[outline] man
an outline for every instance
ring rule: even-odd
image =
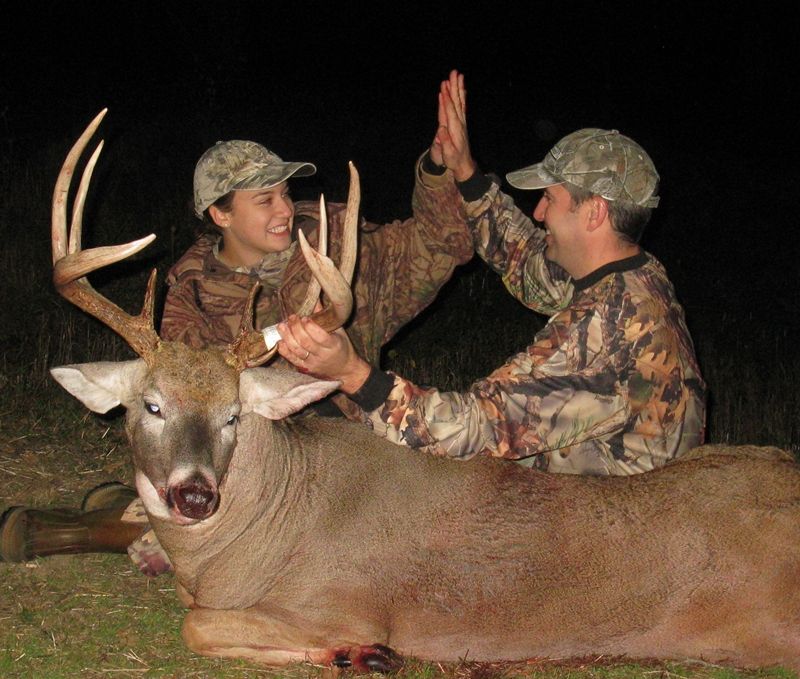
[[[364,409],[363,418],[381,437],[436,454],[464,458],[480,454],[509,458],[546,471],[600,475],[627,475],[655,469],[704,441],[705,390],[682,311],[662,264],[636,244],[657,202],[658,174],[648,154],[631,139],[613,130],[581,129],[559,140],[542,162],[508,174],[507,179],[514,188],[545,190],[532,215],[545,229],[537,228],[489,178],[478,172],[467,141],[464,78],[454,71],[440,89],[438,146],[445,166],[452,171],[463,200],[477,253],[502,276],[509,291],[526,305],[551,317],[529,347],[462,394],[422,388],[397,375],[380,372],[361,359],[341,332],[328,335],[311,321],[292,317],[278,328],[284,339],[278,349],[287,360],[315,374],[341,380],[342,390]]]

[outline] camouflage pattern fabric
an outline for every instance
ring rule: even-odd
[[[544,188],[556,184],[567,182],[613,201],[622,200],[650,208],[656,208],[660,200],[656,194],[659,176],[651,159],[644,149],[631,139],[615,130],[605,130],[597,128],[584,128],[568,135],[557,142],[542,162],[507,174],[505,179],[514,187],[527,190]]]
[[[381,348],[401,328],[432,302],[441,287],[451,276],[456,265],[468,262],[474,253],[461,198],[449,172],[439,176],[424,173],[418,161],[412,205],[414,216],[410,219],[379,225],[362,221],[360,226],[358,263],[354,278],[354,314],[345,328],[357,351],[369,361],[378,364]],[[183,342],[195,348],[225,344],[232,341],[239,327],[249,291],[256,280],[261,279],[262,288],[256,301],[256,328],[262,328],[277,323],[297,308],[303,300],[311,274],[298,247],[289,258],[282,277],[232,271],[214,255],[215,240],[203,239],[192,246],[167,274],[169,287],[160,330],[162,339]],[[143,572],[152,575],[170,568],[168,559],[151,530],[129,547],[131,558]],[[295,228],[301,228],[312,245],[316,246],[319,221],[319,202],[296,202],[295,207]],[[338,263],[345,208],[344,204],[328,204],[329,254]],[[357,418],[361,411],[341,393],[332,399],[347,417]],[[273,363],[287,365],[279,355]]]
[[[477,251],[502,277],[510,293],[531,308],[551,316],[530,346],[462,394],[421,388],[398,376],[384,405],[361,416],[379,434],[391,440],[438,455],[466,458],[479,454],[514,459],[527,466],[553,472],[600,475],[627,475],[650,470],[704,442],[705,390],[682,311],[662,264],[646,253],[611,264],[575,282],[559,266],[545,259],[545,236],[494,183],[481,199],[465,204]]]
[[[287,162],[257,142],[242,140],[218,141],[204,153],[196,165],[194,176],[194,195],[195,213],[199,218],[218,199],[233,190],[245,190],[269,188],[277,185],[293,176],[301,177],[314,175],[317,169],[313,164],[304,162]]]

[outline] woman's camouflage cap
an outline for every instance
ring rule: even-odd
[[[316,168],[313,164],[305,162],[286,162],[260,144],[252,141],[233,140],[218,142],[201,156],[196,166],[194,176],[194,203],[197,216],[202,217],[205,210],[221,197],[233,190],[253,190],[269,188],[279,184],[292,176],[309,176],[315,174]]]
[[[631,139],[615,130],[605,130],[597,128],[585,128],[569,134],[556,143],[542,162],[507,174],[506,179],[513,187],[521,189],[539,189],[566,182],[587,190],[610,201],[621,200],[631,202],[643,207],[654,208],[660,203],[657,194],[659,176],[651,159],[644,149]]]

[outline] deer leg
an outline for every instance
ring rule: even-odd
[[[401,657],[389,648],[380,644],[366,645],[355,643],[342,643],[342,634],[336,634],[336,643],[326,643],[328,636],[318,630],[312,630],[268,616],[258,609],[220,610],[198,608],[190,611],[184,622],[182,633],[187,646],[196,653],[209,656],[242,658],[274,666],[281,666],[295,662],[308,662],[319,665],[351,668],[357,672],[387,671],[398,668],[402,663]]]
[[[176,580],[176,594],[180,602],[184,607],[189,608],[193,608],[195,604],[195,600],[193,596],[180,582]]]

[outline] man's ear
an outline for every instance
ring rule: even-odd
[[[593,231],[603,224],[608,216],[608,204],[605,198],[598,196],[593,196],[587,201],[588,213],[588,223],[587,227],[589,231]]]
[[[230,225],[230,213],[224,211],[212,204],[208,209],[209,215],[216,225],[221,228],[228,228]]]

